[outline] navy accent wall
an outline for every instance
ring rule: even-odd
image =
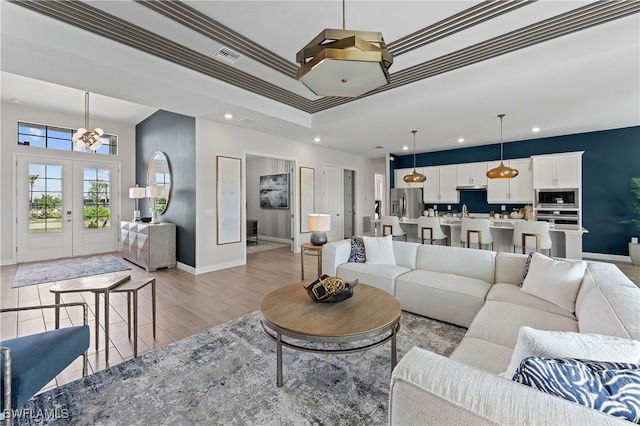
[[[632,216],[630,205],[630,177],[640,177],[640,126],[626,128],[504,143],[504,159],[523,158],[535,155],[579,151],[584,151],[582,168],[583,176],[583,226],[590,232],[583,237],[583,251],[588,252],[621,255],[628,255],[627,244],[632,236],[640,234],[640,229],[619,222]],[[500,144],[489,145],[428,153],[416,154],[416,165],[420,167],[473,162],[500,160]],[[465,202],[471,212],[481,212],[498,211],[501,206],[489,205],[486,201],[486,192],[461,191],[461,203],[456,208],[460,211],[460,205]],[[391,164],[392,169],[413,167],[413,155],[397,156]],[[438,205],[438,210],[446,210],[447,205]],[[508,205],[508,209],[522,206]],[[391,181],[392,186],[394,177],[392,172]]]
[[[196,179],[195,160],[196,151],[195,124],[195,118],[159,110],[136,126],[136,182],[141,186],[147,186],[147,168],[152,155],[157,151],[162,151],[167,155],[172,173],[172,185],[171,196],[168,207],[164,214],[159,217],[160,221],[176,223],[176,255],[177,261],[195,268],[196,264],[196,204],[195,183]],[[142,200],[140,208],[142,216],[150,216],[147,200]]]

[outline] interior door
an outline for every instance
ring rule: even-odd
[[[355,212],[354,189],[354,171],[350,170],[344,170],[343,188],[344,224],[344,229],[343,238],[349,238],[355,235],[354,231],[355,227]]]
[[[341,198],[340,194],[341,190],[340,183],[340,167],[336,166],[323,164],[322,188],[323,194],[323,214],[331,214],[331,229],[326,233],[329,241],[336,241],[342,233],[342,221],[340,215],[341,211],[340,204]]]
[[[72,256],[72,162],[68,160],[60,160],[43,157],[31,157],[17,156],[16,178],[18,198],[16,211],[17,217],[17,259],[19,263]]]
[[[107,163],[78,161],[41,157],[16,156],[16,177],[17,199],[24,201],[17,203],[16,213],[17,233],[17,263],[61,258],[73,256],[118,251],[119,221],[119,171],[116,163]]]

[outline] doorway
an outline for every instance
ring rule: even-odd
[[[343,172],[343,210],[344,225],[343,238],[350,238],[355,235],[355,215],[356,211],[355,204],[355,171],[345,169]]]
[[[17,193],[16,222],[17,226],[16,235],[17,263],[118,251],[119,221],[119,168],[117,163],[57,159],[49,157],[16,156],[16,185]]]

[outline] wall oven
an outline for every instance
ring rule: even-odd
[[[536,208],[539,209],[579,209],[579,200],[578,189],[572,188],[574,189],[555,189],[551,190],[545,189],[537,189],[535,194]]]

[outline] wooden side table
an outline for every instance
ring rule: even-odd
[[[319,279],[322,275],[322,255],[323,245],[315,245],[311,243],[301,243],[301,278],[304,282],[304,254],[317,257],[318,264],[317,271],[317,275]]]
[[[152,299],[152,315],[153,337],[155,340],[156,336],[156,281],[154,277],[149,277],[145,278],[131,280],[119,285],[111,290],[111,293],[115,293],[122,292],[127,294],[128,333],[128,337],[131,338],[131,330],[133,327],[134,341],[134,357],[137,357],[138,325],[138,292],[143,288],[149,284],[151,284]],[[131,301],[133,295],[133,325],[131,321],[131,312],[132,306]]]

